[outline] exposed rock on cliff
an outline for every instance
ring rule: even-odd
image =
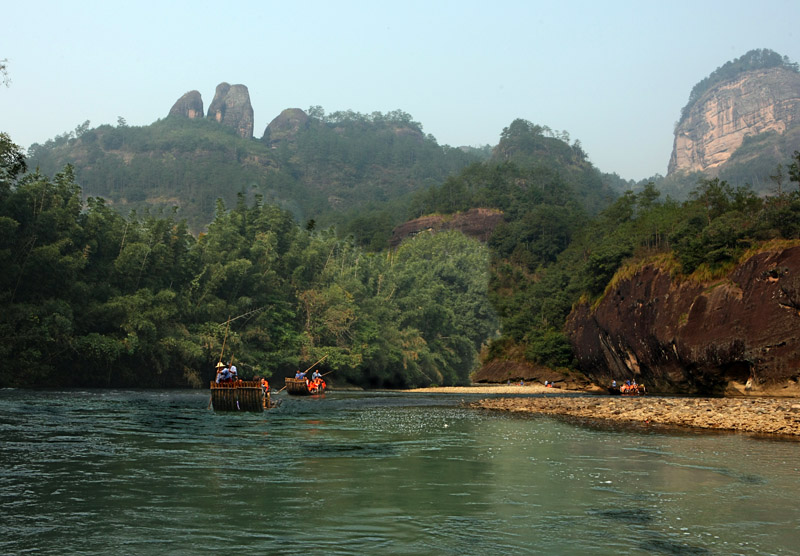
[[[726,162],[741,145],[746,137],[758,135],[770,131],[783,135],[791,126],[800,126],[800,74],[785,68],[771,68],[746,72],[733,79],[719,83],[701,95],[688,109],[685,116],[676,128],[673,148],[668,167],[668,175],[680,171],[692,172],[713,170]]]
[[[309,121],[309,117],[302,109],[296,108],[290,108],[284,110],[275,118],[270,122],[264,132],[263,140],[270,144],[286,140],[293,140],[300,131],[308,126]]]
[[[486,242],[494,229],[503,219],[502,211],[485,208],[473,208],[464,213],[459,213],[451,215],[430,215],[406,222],[394,229],[390,243],[390,247],[396,247],[405,239],[426,231],[430,232],[450,230],[460,230],[464,234],[482,241]]]
[[[557,371],[544,366],[533,364],[520,360],[499,360],[495,359],[484,365],[472,374],[471,380],[476,383],[519,383],[520,381],[542,385],[546,382],[553,382],[555,389],[590,390],[590,383],[588,379],[579,373],[565,370]]]
[[[190,119],[201,118],[204,116],[204,112],[203,103],[201,95],[197,90],[193,90],[186,93],[176,101],[176,102],[169,111],[169,116],[182,116]]]
[[[798,395],[800,372],[800,246],[757,253],[735,268],[725,279],[705,284],[688,281],[675,284],[668,273],[650,265],[640,268],[632,277],[620,280],[593,310],[586,303],[577,305],[567,320],[566,329],[582,371],[599,384],[635,378],[646,385],[649,391],[715,394],[721,393]]]
[[[231,85],[223,82],[217,86],[214,98],[209,107],[207,117],[236,130],[237,135],[243,138],[252,138],[254,126],[254,112],[250,102],[249,91],[245,85]]]

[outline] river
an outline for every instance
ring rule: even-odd
[[[670,555],[797,554],[800,549],[800,444],[733,434],[652,431],[590,427],[546,417],[522,417],[463,408],[461,395],[331,392],[319,398],[278,397],[281,406],[260,414],[218,413],[208,410],[209,393],[197,391],[32,391],[8,389],[0,393],[0,554],[338,554],[479,555],[502,554],[666,554]]]

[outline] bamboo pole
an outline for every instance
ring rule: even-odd
[[[223,341],[222,347],[219,358],[218,363],[221,363],[223,358],[229,327],[230,323],[230,317],[229,315],[226,325],[226,329]]]
[[[326,354],[320,359],[303,372],[306,373],[329,356]]]

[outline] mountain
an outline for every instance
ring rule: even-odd
[[[780,164],[785,164],[800,147],[800,73],[796,64],[772,51],[764,49],[750,51],[741,57],[723,65],[695,86],[676,126],[667,177],[661,188],[684,198],[687,189],[694,188],[699,174],[708,177],[719,177],[735,185],[751,184],[758,192],[765,193],[774,187],[769,178]]]
[[[365,115],[350,111],[327,114],[318,106],[307,112],[296,108],[285,110],[271,122],[260,139],[253,137],[253,113],[246,86],[220,83],[205,116],[202,97],[198,91],[191,91],[178,98],[166,118],[142,127],[104,125],[91,129],[88,121],[74,131],[28,149],[28,165],[51,176],[70,163],[85,195],[102,197],[123,213],[178,206],[180,217],[187,219],[193,232],[203,231],[214,216],[219,198],[229,207],[242,195],[251,200],[256,196],[291,211],[298,221],[314,221],[324,227],[348,219],[347,215],[370,203],[388,204],[443,180],[470,164],[488,157],[488,152],[439,145],[433,137],[423,133],[422,126],[403,111]],[[397,224],[405,215],[395,216]]]

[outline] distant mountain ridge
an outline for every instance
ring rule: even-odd
[[[253,114],[246,87],[222,83],[206,115],[200,93],[192,90],[176,101],[166,118],[142,127],[104,125],[90,130],[87,122],[74,132],[28,149],[29,166],[51,175],[71,163],[85,195],[103,197],[121,211],[177,206],[194,231],[199,232],[212,220],[220,198],[229,206],[237,202],[237,195],[256,196],[291,211],[299,221],[316,220],[319,225],[330,225],[340,220],[343,213],[368,203],[390,203],[417,190],[439,182],[469,164],[489,157],[488,151],[440,146],[432,136],[423,134],[421,126],[403,111],[365,115],[349,111],[326,115],[320,107],[314,107],[307,113],[299,109],[286,109],[268,125],[261,140],[252,138]]]
[[[608,186],[617,194],[653,181],[663,194],[685,199],[701,177],[719,177],[735,185],[753,184],[759,194],[771,191],[770,178],[778,164],[785,164],[800,147],[800,76],[797,65],[769,50],[757,50],[724,65],[694,87],[676,128],[668,175],[651,177],[637,184],[613,174],[599,174],[577,140],[570,146],[568,134],[517,119],[505,130],[497,146],[478,149],[441,145],[407,114],[401,111],[366,114],[348,111],[325,114],[321,107],[287,108],[268,123],[261,138],[254,138],[254,114],[246,85],[220,83],[206,112],[201,93],[192,89],[174,103],[165,119],[140,127],[102,125],[90,130],[88,120],[74,131],[29,149],[29,166],[53,175],[68,163],[74,165],[77,178],[87,196],[100,196],[121,211],[177,207],[196,233],[212,220],[219,198],[229,205],[237,202],[237,195],[258,196],[291,211],[298,220],[315,220],[321,227],[340,223],[366,206],[379,208],[392,216],[391,227],[425,213],[404,214],[402,206],[415,192],[439,185],[471,164],[488,160],[513,162],[524,167],[548,168],[581,189],[591,214],[594,193]]]

